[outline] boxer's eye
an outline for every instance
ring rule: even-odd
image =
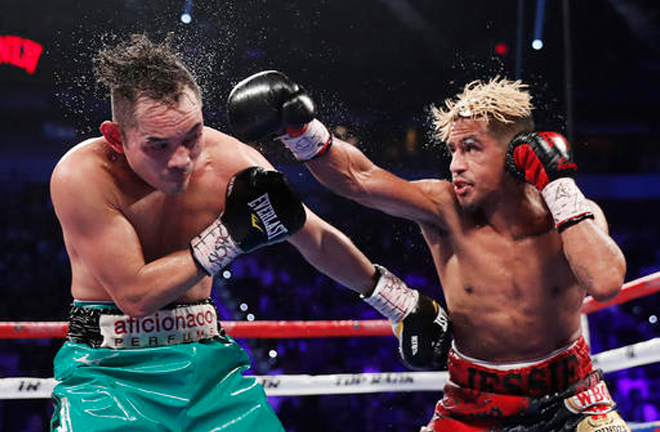
[[[462,148],[464,152],[472,152],[480,149],[481,148],[478,141],[472,138],[467,138],[469,139],[464,140],[462,144]]]
[[[162,151],[166,150],[169,146],[169,142],[165,140],[148,140],[146,145],[145,147],[147,151]]]
[[[153,144],[149,147],[154,151],[162,151],[167,149],[168,148],[168,144],[167,142],[164,142],[160,143]]]
[[[191,138],[186,140],[183,144],[185,147],[192,148],[196,147],[199,143],[201,138],[201,133]]]

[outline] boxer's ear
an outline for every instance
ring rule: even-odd
[[[113,150],[123,155],[124,151],[121,131],[117,122],[105,121],[100,125],[100,131]]]

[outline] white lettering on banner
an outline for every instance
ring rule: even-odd
[[[0,378],[0,400],[9,399],[39,399],[51,397],[54,386],[57,382],[52,378],[9,377],[11,378]]]
[[[266,193],[247,204],[258,214],[265,226],[268,240],[270,240],[278,235],[287,233],[288,231],[284,225],[280,222],[276,213],[275,212],[269,199],[268,193]]]
[[[404,374],[381,374],[377,375],[372,375],[370,384],[411,384],[415,382],[412,376]]]
[[[206,304],[179,307],[169,310],[160,310],[144,317],[132,317],[125,315],[101,315],[99,321],[100,332],[103,337],[102,347],[117,349],[126,348],[137,348],[152,347],[192,342],[217,336],[217,316],[214,306]]]
[[[362,375],[358,374],[354,375],[336,375],[335,386],[354,386],[367,385],[412,384],[414,383],[414,379],[412,375],[401,373],[383,373],[381,374],[372,374]]]
[[[573,413],[578,414],[602,414],[611,411],[614,407],[614,403],[604,381],[600,381],[596,386],[592,387],[564,400],[564,403],[567,409]]]
[[[39,389],[41,382],[42,381],[21,381],[19,385],[18,390],[20,392],[37,392]]]
[[[266,377],[262,377],[261,382],[262,386],[266,389],[268,389],[275,388],[273,389],[279,388],[281,384],[281,380],[276,378]]]
[[[356,375],[344,376],[339,375],[336,379],[335,385],[340,386],[349,386],[360,385],[366,382],[367,380],[365,377]]]

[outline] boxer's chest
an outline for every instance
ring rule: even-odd
[[[189,241],[220,215],[224,208],[224,200],[227,183],[229,179],[215,175],[207,175],[200,178],[195,178],[183,193],[169,196],[156,191],[129,202],[125,207],[125,214],[138,235],[147,262],[154,260],[171,253],[188,248]]]
[[[458,237],[441,239],[432,247],[440,275],[448,297],[462,298],[467,301],[471,298],[478,299],[484,296],[499,298],[503,300],[544,299],[560,296],[574,286],[575,280],[563,252],[561,240],[556,230],[542,230],[521,238],[513,238],[499,234],[486,227],[465,232]]]
[[[456,258],[461,268],[466,274],[465,279],[471,279],[469,275],[478,275],[479,279],[489,281],[493,284],[504,287],[509,286],[519,286],[523,288],[533,286],[553,285],[559,283],[565,276],[565,270],[567,263],[563,254],[561,239],[555,230],[534,233],[522,238],[513,238],[496,233],[488,229],[484,229],[468,234],[455,245]]]

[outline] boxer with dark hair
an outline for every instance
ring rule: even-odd
[[[597,204],[586,199],[572,178],[577,168],[568,141],[555,132],[534,132],[531,97],[524,83],[497,78],[486,82],[476,81],[466,85],[463,92],[433,111],[437,132],[451,154],[451,181],[433,179],[406,181],[373,164],[360,150],[335,138],[316,117],[314,101],[300,86],[278,71],[266,71],[245,79],[234,88],[228,99],[228,119],[237,136],[247,140],[276,135],[299,161],[303,161],[318,180],[332,190],[359,203],[418,223],[433,257],[453,325],[454,343],[448,359],[449,381],[433,417],[423,431],[469,432],[478,431],[629,431],[617,412],[600,372],[592,368],[588,346],[581,334],[580,311],[586,293],[601,301],[614,297],[622,286],[626,265],[623,254],[609,235],[605,216]]]
[[[95,61],[98,80],[110,90],[113,120],[101,123],[102,137],[89,139],[72,148],[57,164],[51,178],[51,196],[62,230],[72,269],[72,306],[67,339],[54,360],[56,406],[51,424],[53,431],[119,431],[156,430],[249,432],[284,430],[255,378],[242,375],[249,366],[248,356],[220,327],[211,297],[212,277],[240,255],[285,240],[294,245],[308,262],[335,280],[366,297],[399,328],[402,351],[411,363],[434,362],[445,353],[448,322],[434,301],[407,286],[383,268],[372,264],[346,236],[319,218],[302,204],[282,174],[276,171],[260,153],[236,139],[204,125],[201,95],[194,78],[168,43],[154,44],[144,36],[135,36],[127,43],[102,50]],[[415,337],[421,344],[414,353],[407,351],[407,338]]]

